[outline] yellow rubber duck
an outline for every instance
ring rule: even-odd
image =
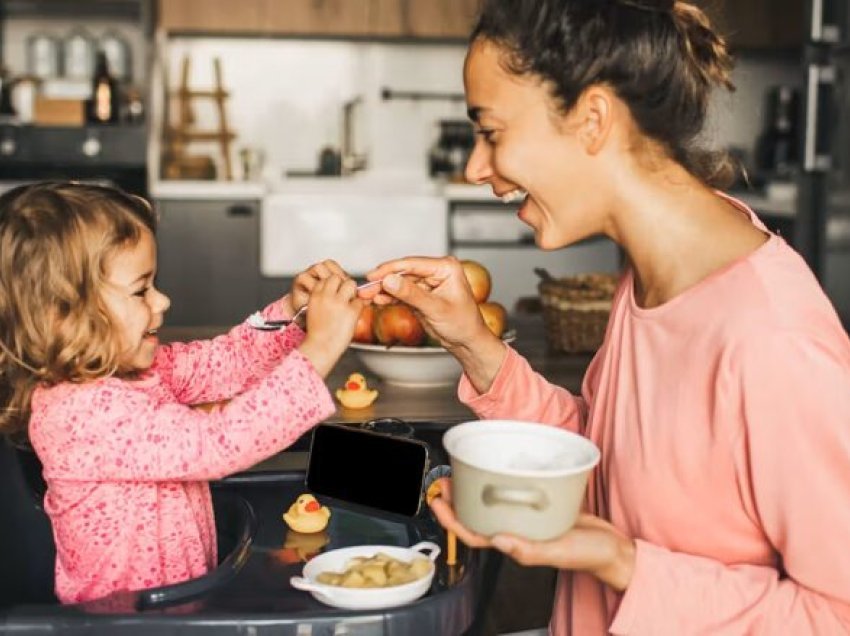
[[[378,391],[368,389],[365,377],[359,373],[352,373],[347,380],[344,388],[336,390],[336,396],[339,402],[346,408],[357,409],[365,408],[371,405],[378,396]]]
[[[283,515],[283,519],[292,531],[305,534],[321,532],[327,527],[331,513],[327,506],[321,506],[314,496],[306,493],[301,495],[297,499]]]

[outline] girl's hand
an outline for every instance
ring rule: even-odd
[[[319,281],[324,280],[333,275],[343,278],[349,277],[339,264],[333,260],[329,259],[312,265],[295,277],[291,290],[282,300],[284,312],[288,315],[294,315],[303,305],[307,303],[311,293]]]
[[[360,291],[361,296],[378,304],[387,304],[396,300],[404,301],[415,310],[426,331],[459,360],[473,385],[481,393],[488,391],[506,353],[505,346],[488,328],[484,322],[459,260],[454,257],[435,258],[423,257],[410,257],[383,263],[366,275],[369,280],[382,280],[382,285]],[[396,275],[403,270],[404,276]]]
[[[319,374],[326,377],[341,356],[351,341],[360,312],[365,302],[357,296],[356,283],[351,279],[334,273],[323,279],[314,281],[308,302],[306,336],[299,349],[311,362]]]
[[[610,523],[590,514],[580,514],[574,526],[563,535],[549,541],[531,541],[509,534],[498,534],[489,539],[467,529],[459,522],[452,509],[450,480],[446,479],[441,485],[441,496],[434,499],[431,506],[440,524],[445,528],[455,533],[460,540],[471,547],[492,547],[508,555],[522,565],[535,566],[549,566],[554,568],[589,572],[618,592],[623,592],[627,588],[632,578],[635,561],[635,546],[633,541],[625,536]]]

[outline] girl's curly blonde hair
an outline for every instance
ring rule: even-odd
[[[155,232],[156,216],[150,205],[143,199],[110,187],[69,182],[51,182],[20,186],[0,196],[0,431],[13,437],[25,437],[33,390],[39,385],[50,386],[63,382],[84,382],[114,374],[119,370],[120,340],[101,295],[110,259],[119,250],[137,244],[145,231]]]

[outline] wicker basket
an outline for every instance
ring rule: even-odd
[[[538,286],[542,304],[547,343],[550,349],[570,353],[584,353],[597,351],[603,340],[614,293],[619,279],[618,275],[591,273],[554,279],[545,272],[538,272],[543,279]]]

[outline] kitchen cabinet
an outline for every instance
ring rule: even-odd
[[[407,35],[416,38],[431,38],[464,39],[468,38],[474,24],[481,0],[401,0],[403,4],[403,27]]]
[[[230,0],[159,0],[159,26],[169,33],[205,33],[326,37],[465,39],[470,31],[480,0],[286,0],[242,0],[237,11]]]
[[[259,308],[259,200],[157,200],[160,221],[157,234],[159,253],[157,283],[161,291],[171,298],[172,304],[166,316],[166,324],[178,326],[213,325],[234,325]]]
[[[806,0],[698,0],[694,3],[703,8],[717,27],[727,38],[733,49],[787,49],[799,47],[803,44],[806,21],[805,8]]]

